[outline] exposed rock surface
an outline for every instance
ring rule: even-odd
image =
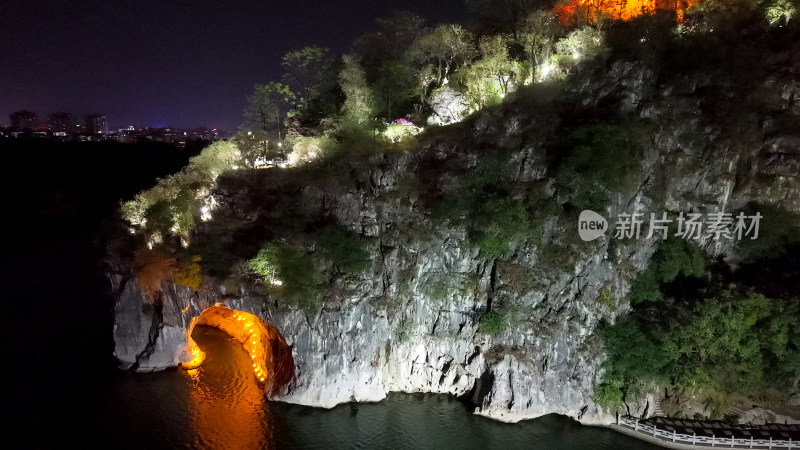
[[[424,391],[466,396],[477,406],[478,413],[509,422],[555,412],[589,423],[610,423],[613,416],[593,403],[593,382],[604,354],[596,329],[601,320],[611,321],[628,309],[624,303],[615,307],[596,301],[603,289],[622,299],[634,275],[645,267],[656,242],[642,239],[623,242],[609,250],[608,238],[585,244],[575,239],[577,225],[547,221],[543,242],[518,242],[512,257],[499,261],[481,256],[461,227],[435,228],[424,213],[420,193],[401,190],[408,175],[455,166],[467,172],[474,170],[484,148],[515,148],[511,157],[518,169],[511,182],[536,184],[554,192],[544,153],[544,131],[553,127],[549,111],[533,111],[521,103],[511,103],[499,111],[481,112],[460,127],[464,139],[428,137],[417,152],[374,155],[360,185],[346,192],[330,192],[318,185],[303,188],[303,197],[309,206],[319,208],[345,226],[370,238],[373,263],[367,275],[354,280],[337,280],[326,295],[323,310],[310,317],[265,295],[257,285],[239,284],[232,293],[220,281],[200,292],[165,284],[160,306],[155,306],[125,273],[111,275],[119,293],[115,309],[116,355],[123,367],[149,371],[174,366],[180,361],[186,327],[203,309],[220,300],[231,308],[258,315],[278,327],[293,351],[297,377],[278,398],[292,402],[329,408],[344,401],[378,401],[391,391]],[[654,193],[671,211],[733,211],[753,201],[800,213],[800,137],[775,123],[800,120],[799,68],[788,68],[762,83],[763,89],[774,94],[770,108],[737,118],[752,134],[733,138],[727,125],[708,116],[706,98],[697,93],[710,88],[710,79],[695,78],[657,85],[653,73],[636,63],[617,61],[605,74],[577,74],[567,93],[581,99],[586,108],[602,103],[653,120],[659,127],[641,162],[643,176],[633,196],[617,195],[606,217],[654,205]],[[255,221],[263,198],[252,198],[259,189],[222,179],[215,197],[224,213],[241,221]],[[478,317],[491,303],[510,299],[523,311],[519,324],[495,336],[478,332]],[[544,247],[560,243],[567,253],[558,265]],[[707,242],[709,253],[728,254],[730,247]],[[646,414],[647,405],[631,405],[632,409]],[[435,286],[445,286],[444,293],[432,294]],[[435,186],[447,185],[446,174]]]

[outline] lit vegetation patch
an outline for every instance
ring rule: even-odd
[[[320,271],[309,254],[288,244],[268,244],[259,251],[256,257],[250,260],[250,267],[264,279],[273,294],[308,312],[315,312],[319,305],[319,298],[322,292],[322,285],[320,281]]]
[[[158,241],[164,236],[180,236],[186,243],[197,221],[201,220],[203,204],[202,200],[206,197],[218,176],[226,171],[236,167],[241,162],[238,148],[234,143],[221,141],[212,144],[190,160],[188,165],[178,173],[157,181],[156,186],[138,194],[131,200],[122,205],[122,217],[136,230],[143,230],[152,244],[152,235],[156,233]]]
[[[731,286],[712,296],[657,306],[658,312],[651,306],[636,309],[632,315],[602,329],[608,360],[601,366],[604,373],[595,386],[596,402],[612,409],[618,408],[622,399],[632,394],[642,385],[670,386],[679,394],[692,392],[734,394],[758,397],[770,389],[787,390],[800,368],[800,310],[795,302],[767,298],[755,292]]]
[[[201,256],[197,255],[192,257],[192,263],[186,267],[178,269],[174,278],[174,284],[189,287],[196,291],[198,290],[202,282],[202,270],[200,263],[202,260]]]

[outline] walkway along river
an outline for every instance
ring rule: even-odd
[[[649,437],[662,443],[688,444],[692,446],[767,449],[800,449],[800,425],[769,424],[762,426],[753,427],[745,426],[735,427],[720,421],[703,421],[661,417],[655,417],[644,420],[627,416],[618,416],[615,429],[622,430],[626,429],[633,430],[635,435],[642,438]],[[675,448],[685,448],[684,444]]]

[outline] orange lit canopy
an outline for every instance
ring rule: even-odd
[[[613,19],[629,20],[644,14],[652,13],[658,10],[676,11],[678,21],[682,21],[683,13],[700,0],[571,0],[570,2],[556,7],[554,11],[562,25],[570,25],[584,21],[588,23],[595,23],[600,13]]]

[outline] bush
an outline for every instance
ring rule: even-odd
[[[420,133],[421,129],[417,127],[412,123],[404,119],[399,119],[388,125],[382,135],[392,144],[399,144],[413,140],[414,136]]]
[[[174,284],[177,285],[187,286],[196,291],[199,289],[202,281],[202,270],[200,264],[199,264],[203,257],[196,255],[192,257],[192,263],[185,267],[182,267],[177,270],[174,277]]]
[[[632,282],[628,298],[632,304],[644,302],[661,300],[663,296],[661,289],[662,285],[673,281],[680,276],[700,278],[706,276],[706,256],[702,249],[693,241],[675,237],[670,233],[670,237],[663,241],[652,257],[648,267]]]
[[[575,62],[582,60],[591,59],[605,54],[608,50],[605,44],[605,37],[603,31],[588,26],[573,31],[564,38],[558,41],[555,46],[558,54],[572,57]]]
[[[249,262],[249,267],[266,281],[271,282],[275,276],[278,263],[276,252],[274,246],[267,246],[259,250],[258,254],[252,259]]]
[[[479,324],[478,331],[485,334],[493,335],[501,333],[507,329],[508,325],[503,316],[499,312],[491,311],[482,315]]]
[[[293,166],[309,162],[335,149],[336,143],[333,139],[321,136],[295,136],[286,138],[286,144],[291,147],[291,151],[288,157],[288,165]]]
[[[322,291],[322,287],[319,281],[319,271],[309,255],[287,244],[269,244],[260,250],[256,257],[250,260],[250,267],[262,276],[266,282],[270,283],[270,289],[273,293],[286,299],[307,312],[313,312],[318,306],[317,300]]]
[[[197,192],[207,190],[220,174],[237,166],[242,161],[240,153],[235,144],[225,141],[213,143],[191,159],[186,167],[176,174],[159,180],[153,188],[140,192],[131,200],[122,205],[122,216],[130,224],[151,233],[155,232],[167,235],[179,235],[186,240],[195,227],[195,216],[199,216],[201,200],[197,198]]]
[[[678,391],[694,389],[709,395],[728,395],[758,396],[772,389],[787,392],[800,367],[800,312],[796,303],[767,298],[754,292],[731,286],[713,297],[662,305],[657,309],[650,307],[636,307],[632,315],[619,320],[615,325],[602,327],[600,331],[604,341],[608,358],[602,367],[606,370],[606,375],[598,385],[597,395],[610,405],[619,397],[614,390],[626,395],[635,385],[650,384],[673,387]]]
[[[511,252],[510,244],[526,232],[530,223],[527,211],[520,201],[508,197],[502,198],[491,196],[479,205],[472,215],[471,239],[481,250],[487,256],[493,258],[501,258],[508,257]]]
[[[556,164],[556,180],[558,187],[570,194],[570,203],[578,209],[591,209],[597,211],[605,209],[608,205],[610,192],[631,190],[641,175],[640,161],[643,151],[641,142],[645,134],[651,131],[648,122],[639,119],[624,118],[592,123],[581,126],[572,131],[562,147],[560,160]]]
[[[611,411],[617,411],[624,407],[623,393],[622,390],[625,384],[620,374],[609,371],[606,367],[606,371],[600,382],[595,382],[593,386],[593,397],[596,404]]]
[[[597,299],[597,302],[605,306],[613,311],[617,309],[619,303],[619,299],[615,297],[609,289],[601,289]]]
[[[316,240],[323,254],[334,263],[335,266],[342,272],[349,274],[358,274],[363,272],[370,267],[370,254],[364,248],[363,242],[361,238],[358,234],[340,226],[329,226],[318,232],[316,236]]]

